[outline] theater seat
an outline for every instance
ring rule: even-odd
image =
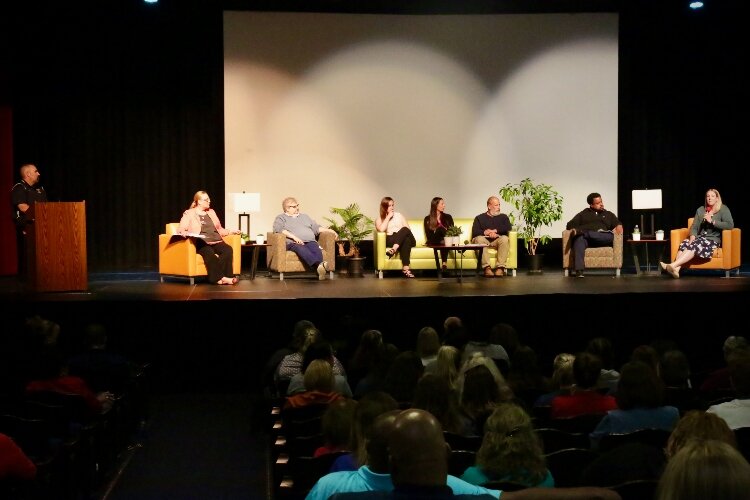
[[[196,246],[191,238],[185,238],[176,234],[180,223],[166,223],[165,233],[159,235],[159,265],[160,281],[164,282],[165,277],[177,277],[189,279],[191,285],[195,283],[195,278],[207,276],[207,270],[202,256],[196,252]],[[224,241],[233,248],[233,273],[238,276],[241,272],[241,236],[233,234],[223,237]]]

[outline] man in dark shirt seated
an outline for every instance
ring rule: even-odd
[[[614,213],[605,209],[601,195],[595,192],[586,196],[589,207],[576,214],[567,224],[566,229],[571,230],[571,235],[575,261],[575,277],[584,277],[584,259],[586,247],[594,247],[613,246],[614,234],[623,234],[622,224]]]

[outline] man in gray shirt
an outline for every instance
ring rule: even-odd
[[[297,254],[302,261],[312,269],[316,269],[320,280],[324,280],[329,265],[323,259],[322,251],[316,239],[321,232],[330,232],[336,234],[332,229],[322,227],[307,215],[299,213],[299,204],[294,197],[286,197],[282,203],[283,213],[276,217],[273,224],[273,232],[282,233],[286,236],[286,248]]]

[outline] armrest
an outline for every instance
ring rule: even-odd
[[[373,246],[374,257],[375,265],[375,269],[379,270],[385,267],[386,236],[386,232],[379,231],[375,231],[374,235]]]
[[[741,231],[738,227],[733,229],[722,231],[722,245],[723,267],[726,269],[731,269],[740,267],[741,257]]]
[[[233,261],[232,265],[234,274],[237,275],[241,274],[241,257],[242,245],[241,236],[236,234],[231,234],[223,237],[224,242],[231,246],[233,250]]]
[[[329,232],[321,232],[318,237],[318,243],[322,250],[324,260],[327,261],[329,270],[331,271],[335,270],[336,254],[336,235]]]
[[[573,267],[573,261],[571,240],[570,236],[572,231],[567,229],[562,232],[562,244],[563,264],[563,268],[566,269]]]
[[[614,265],[616,269],[621,269],[623,264],[623,248],[624,234],[614,234],[613,245],[613,255]]]
[[[279,233],[267,232],[267,242],[268,244],[266,258],[268,268],[274,270],[285,269],[281,266],[285,262],[286,256],[286,238],[284,234]]]
[[[689,229],[687,228],[678,228],[670,231],[671,262],[675,260],[681,242],[688,237]]]
[[[191,275],[195,273],[196,263],[196,250],[195,245],[192,239],[166,234],[159,234],[159,270],[160,274]]]

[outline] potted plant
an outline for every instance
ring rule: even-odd
[[[455,246],[460,244],[460,237],[463,231],[461,227],[453,225],[454,226],[450,226],[446,229],[445,238],[445,245],[451,245]],[[450,242],[448,240],[450,237]]]
[[[240,237],[241,239],[242,244],[247,244],[249,241],[249,235],[246,233],[241,233]]]
[[[360,256],[360,245],[363,239],[372,234],[374,230],[374,221],[361,212],[358,204],[353,203],[344,208],[330,208],[331,213],[339,217],[340,221],[330,218],[324,218],[330,225],[329,227],[337,233],[339,237],[337,244],[339,256],[346,257],[348,260],[349,274],[353,276],[362,276],[362,262],[365,258]]]
[[[563,210],[563,197],[549,185],[541,183],[536,185],[529,177],[515,184],[507,184],[499,190],[500,197],[515,209],[508,215],[514,227],[523,241],[529,256],[536,256],[539,243],[545,244],[551,240],[551,236],[542,232],[543,228],[561,219]],[[532,270],[541,271],[541,257],[529,259],[534,263]],[[534,270],[534,265],[540,266]]]

